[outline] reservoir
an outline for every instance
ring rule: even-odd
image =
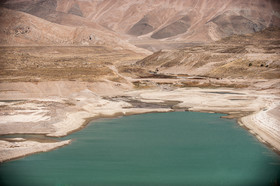
[[[62,139],[73,139],[72,144],[49,152],[36,154],[16,160],[0,164],[0,185],[22,185],[35,186],[53,185],[57,186],[64,185],[140,185],[208,185],[243,185],[249,186],[276,185],[280,183],[280,158],[277,154],[259,142],[247,131],[239,126],[235,120],[221,119],[221,114],[200,113],[192,112],[173,112],[169,113],[155,113],[129,116],[112,119],[102,119],[92,122],[84,129]]]

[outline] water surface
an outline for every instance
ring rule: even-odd
[[[215,114],[188,112],[175,112],[173,113],[157,113],[131,116],[114,119],[106,119],[95,121],[82,130],[67,137],[76,140],[70,145],[50,152],[37,154],[6,163],[0,165],[0,185],[118,185],[225,185],[273,185],[279,181],[280,160],[279,156],[258,141],[245,130],[238,126],[234,120],[221,119],[219,114]]]

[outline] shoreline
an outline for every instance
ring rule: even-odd
[[[261,110],[252,114],[248,115],[238,119],[238,124],[243,127],[249,132],[256,137],[256,139],[260,142],[264,144],[279,155],[280,155],[280,145],[279,140],[280,142],[280,137],[279,133],[280,127],[279,120],[275,120],[279,123],[275,126],[277,126],[277,129],[274,128],[274,130],[265,130],[265,129],[261,127],[262,123],[268,123],[267,121],[265,122],[265,120],[256,120],[256,117],[262,113],[264,109],[262,110]],[[269,111],[275,108],[275,106],[274,105],[269,108],[265,109],[265,111]],[[277,104],[276,107],[280,107],[280,104]]]
[[[10,114],[16,119],[17,113],[22,114],[22,107],[32,113],[26,113],[30,120],[34,115],[36,122],[27,124],[33,126],[34,131],[28,130],[28,134],[37,134],[43,131],[43,135],[49,137],[55,137],[58,139],[85,128],[90,122],[102,118],[112,118],[138,114],[158,112],[173,112],[180,111],[203,112],[228,114],[222,118],[236,119],[237,124],[249,131],[254,130],[256,138],[270,148],[279,155],[280,149],[280,141],[272,142],[268,139],[263,140],[264,132],[255,131],[257,127],[250,128],[250,122],[243,120],[261,111],[265,108],[268,113],[271,107],[279,97],[274,95],[268,96],[266,92],[257,92],[256,90],[240,89],[218,88],[213,94],[213,89],[187,88],[188,89],[180,88],[170,90],[154,89],[121,91],[116,94],[106,95],[106,99],[102,94],[96,94],[86,86],[79,91],[75,90],[70,96],[63,96],[50,99],[34,98],[34,94],[28,95],[20,95],[28,101],[14,103],[10,102],[0,103],[4,106],[7,106],[7,110],[14,108],[20,110],[15,110]],[[25,129],[20,130],[16,127],[26,123],[11,122],[8,114],[0,116],[3,124],[0,124],[0,131],[7,131],[16,135],[18,130],[23,134],[27,134]],[[56,142],[55,148],[44,148],[44,150],[34,148],[23,155],[21,150],[13,159],[40,152],[49,151],[61,147],[60,142]],[[0,142],[0,150],[3,161],[9,161],[8,155],[4,155],[3,146]],[[6,92],[0,92],[0,96],[4,93],[7,98],[11,100]],[[45,117],[47,112],[50,117]],[[276,106],[280,106],[279,101]],[[16,155],[16,150],[13,149]],[[68,145],[70,142],[64,145]]]
[[[24,143],[25,143],[26,147],[21,147],[19,146],[17,147],[21,149],[13,149],[17,152],[13,152],[13,150],[7,148],[7,152],[1,152],[0,160],[0,164],[6,162],[19,159],[27,156],[39,153],[51,151],[62,147],[68,145],[73,141],[71,140],[64,140],[64,141],[48,143],[41,143],[33,141],[25,141],[21,143]],[[5,141],[7,145],[12,145],[7,141]],[[3,153],[7,154],[5,155],[7,156],[2,156]],[[1,140],[2,144],[4,140]],[[22,144],[20,145],[23,146]]]
[[[255,137],[259,143],[261,143],[267,147],[280,156],[280,150],[276,148],[270,143],[262,139],[262,137],[258,134],[254,132],[243,123],[239,120],[241,119],[240,117],[237,121],[237,124],[244,129],[249,133]]]
[[[166,112],[190,112],[209,113],[226,114],[226,116],[222,116],[221,118],[229,119],[233,119],[236,120],[236,124],[246,130],[255,137],[258,141],[266,146],[276,153],[280,156],[280,148],[275,148],[269,141],[265,141],[262,137],[262,135],[254,132],[252,128],[251,130],[248,126],[248,124],[241,119],[244,118],[249,117],[255,114],[251,114],[240,117],[230,116],[232,115],[228,113],[214,112],[216,111],[210,112],[197,111],[181,110],[172,110]],[[90,118],[86,120],[80,128],[70,132],[66,135],[65,136],[72,134],[72,133],[77,132],[84,129],[88,125],[92,122],[93,122],[100,119],[113,119],[115,118],[129,116],[134,115],[138,115],[152,113],[163,113],[165,112],[152,111],[151,112],[143,113],[133,113],[124,115],[120,114],[117,114],[109,116],[103,116]],[[64,136],[60,136],[63,137],[65,137]]]
[[[46,137],[53,137],[60,138],[65,137],[81,130],[82,130],[87,127],[90,123],[100,119],[113,119],[121,117],[129,116],[134,115],[138,115],[152,113],[165,113],[165,111],[148,111],[148,112],[139,113],[137,112],[133,112],[124,114],[120,112],[112,115],[102,115],[102,114],[97,116],[86,118],[82,125],[79,126],[81,127],[74,130],[69,131],[66,135],[58,136],[50,136],[46,134],[42,134]],[[171,111],[166,111],[167,112],[177,112],[175,111],[169,110]]]
[[[153,113],[163,113],[165,112],[152,111],[151,112],[137,113],[131,113],[124,115],[121,113],[117,113],[113,115],[102,115],[89,118],[88,117],[84,123],[83,123],[79,129],[74,129],[76,130],[71,131],[65,135],[57,137],[57,138],[61,138],[84,129],[88,125],[92,122],[93,122],[100,119],[105,119],[123,117],[127,116],[144,114]],[[261,135],[252,131],[254,129],[250,129],[246,123],[246,121],[243,121],[242,118],[249,117],[255,114],[249,114],[251,115],[244,116],[240,118],[241,117],[237,117],[225,118],[226,119],[232,119],[236,120],[236,124],[243,128],[253,135],[258,141],[266,146],[280,156],[280,150],[276,148],[270,143],[269,142],[264,140]],[[37,151],[21,154],[23,155],[16,155],[8,158],[0,159],[0,163],[2,163],[15,160],[26,157],[27,156],[39,153],[46,152],[58,149],[63,147],[67,145],[71,145],[72,140],[64,140],[62,141],[56,142],[52,142],[49,144],[54,144],[54,146],[50,148],[45,148],[39,151]],[[180,110],[183,112],[191,112],[210,113],[225,114],[228,116],[224,116],[226,117],[231,115],[227,113],[212,112],[198,111]],[[169,110],[171,111],[166,111],[169,112],[179,112],[175,110]],[[9,135],[21,135],[17,133],[13,134],[6,134]],[[27,135],[38,135],[35,133],[31,133]],[[45,134],[42,134],[43,136],[48,137],[50,137]],[[62,143],[63,141],[63,144],[56,145],[56,143]],[[7,139],[2,141],[7,141],[8,143]],[[37,140],[33,140],[31,141],[35,141]],[[45,143],[47,142],[42,142]]]

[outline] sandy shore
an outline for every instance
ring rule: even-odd
[[[275,103],[270,106],[270,107],[266,108],[248,116],[242,117],[239,121],[241,125],[243,125],[248,128],[251,133],[255,135],[258,139],[260,141],[269,145],[275,150],[280,151],[280,122],[279,117],[280,105],[279,103]]]
[[[71,140],[67,140],[58,142],[45,143],[34,141],[27,140],[25,141],[15,141],[15,142],[0,140],[0,162],[1,162],[18,158],[26,156],[32,154],[40,152],[45,152],[70,144]]]
[[[216,112],[229,114],[229,118],[236,118],[251,131],[256,134],[260,140],[267,143],[280,152],[280,147],[279,98],[276,94],[272,94],[268,91],[259,91],[248,89],[230,89],[220,88],[214,89],[188,88],[164,89],[160,87],[159,88],[140,90],[126,89],[119,85],[117,91],[114,91],[114,84],[76,83],[78,82],[42,82],[35,85],[32,83],[17,83],[1,84],[0,89],[0,94],[1,100],[0,105],[1,109],[0,114],[0,134],[43,134],[47,136],[60,137],[80,129],[92,119],[103,117],[123,116],[133,114],[138,114],[152,112],[166,112],[178,110],[184,110],[204,112]],[[48,143],[29,141],[27,138],[22,141],[6,141],[0,139],[0,161],[5,161],[34,153],[46,151],[66,145],[71,141],[65,141]]]

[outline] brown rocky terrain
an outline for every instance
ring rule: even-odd
[[[0,33],[0,45],[3,46],[103,46],[111,48],[111,50],[133,50],[139,53],[149,54],[149,52],[145,50],[136,47],[123,40],[115,33],[111,32],[107,32],[101,29],[91,28],[80,26],[70,26],[54,23],[26,13],[7,9],[0,7],[0,26],[1,24]],[[80,20],[73,20],[78,22]]]
[[[149,48],[155,42],[161,41],[165,46],[167,41],[172,41],[176,43],[185,42],[207,42],[215,40],[235,34],[246,34],[259,31],[270,26],[280,26],[280,3],[276,0],[252,0],[248,1],[236,0],[201,0],[197,1],[187,0],[158,0],[154,1],[146,0],[135,1],[125,0],[102,0],[98,1],[70,0],[53,0],[49,1],[43,0],[6,0],[1,2],[1,6],[10,9],[23,12],[53,23],[36,23],[32,26],[49,24],[49,26],[41,27],[37,29],[48,31],[48,35],[43,33],[44,38],[55,33],[55,39],[48,39],[59,45],[68,43],[75,44],[88,44],[105,43],[113,41],[112,44],[116,43],[120,44],[116,39],[126,40],[134,44],[143,43],[137,46]],[[22,34],[25,32],[33,32],[33,28],[25,21],[31,18],[23,14],[12,20],[2,16],[6,14],[19,14],[14,11],[11,13],[1,9],[2,14],[1,25],[7,20],[14,25],[14,21],[21,20],[21,25],[16,24],[18,28],[13,28]],[[13,42],[13,37],[8,41],[4,41],[11,43],[28,42],[34,38],[39,43],[37,34],[31,34],[35,36],[25,37],[25,41],[17,39]],[[156,50],[161,47],[157,47],[149,50]],[[173,45],[173,47],[179,47],[182,45]],[[4,24],[2,28],[8,26]]]
[[[0,75],[0,82],[32,82],[47,81],[66,80],[75,81],[75,80],[92,82],[95,81],[102,81],[109,80],[115,82],[121,82],[125,80],[113,72],[108,66],[115,65],[121,62],[125,64],[128,62],[143,58],[145,55],[136,53],[130,50],[116,50],[102,46],[79,46],[81,47],[73,46],[46,46],[10,47],[0,47],[0,66],[1,70]]]
[[[216,78],[221,79],[223,78],[238,79],[257,80],[262,79],[280,79],[280,49],[279,51],[280,43],[280,28],[270,28],[256,34],[243,35],[243,36],[236,35],[210,44],[201,45],[174,50],[161,50],[137,62],[133,68],[148,69],[155,75],[163,74],[171,76],[199,76]]]

